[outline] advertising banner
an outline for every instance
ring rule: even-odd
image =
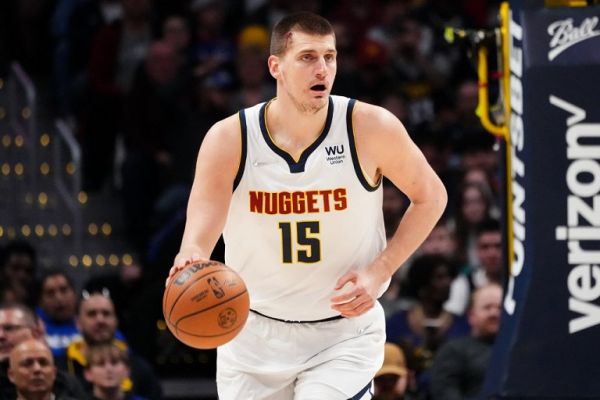
[[[510,271],[504,304],[501,330],[496,342],[481,398],[522,399],[555,399],[600,398],[600,347],[597,343],[600,336],[600,7],[519,9],[519,2],[511,3],[510,48],[511,91],[512,201],[514,258],[509,260]]]

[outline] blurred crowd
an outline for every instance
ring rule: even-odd
[[[67,120],[83,148],[83,186],[90,193],[106,191],[117,193],[131,246],[141,255],[139,264],[116,275],[93,278],[81,290],[73,285],[63,265],[50,270],[36,268],[36,250],[25,242],[4,243],[0,263],[2,304],[24,304],[29,308],[0,308],[0,358],[6,378],[16,327],[28,326],[32,338],[46,339],[55,365],[68,377],[76,377],[83,390],[105,399],[98,368],[121,367],[120,389],[149,399],[160,398],[160,388],[152,387],[159,338],[149,333],[157,331],[163,284],[180,241],[197,152],[206,130],[216,121],[240,109],[274,97],[275,87],[266,67],[270,28],[285,14],[306,9],[327,17],[335,27],[339,67],[333,93],[381,105],[397,115],[446,185],[450,199],[446,213],[414,257],[396,275],[381,301],[388,317],[386,363],[376,380],[380,399],[447,399],[470,397],[479,389],[499,321],[500,291],[503,275],[498,142],[483,130],[476,115],[478,88],[473,61],[468,58],[468,43],[448,44],[444,38],[444,27],[481,28],[495,26],[499,2],[492,0],[219,0],[4,0],[0,25],[0,74],[6,74],[9,60],[18,60],[40,88],[51,115]],[[409,202],[403,194],[384,181],[384,212],[387,232],[391,235]],[[223,260],[222,242],[212,256]],[[16,323],[8,315],[21,315]],[[444,391],[456,385],[456,393]]]

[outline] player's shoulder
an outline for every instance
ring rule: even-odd
[[[357,135],[367,134],[370,136],[380,133],[382,134],[400,131],[404,131],[404,127],[398,118],[388,110],[380,106],[360,101],[356,101],[353,112],[352,118],[354,130]]]
[[[232,159],[239,157],[241,140],[241,126],[237,112],[213,124],[204,137],[200,151],[206,155],[211,154],[224,160],[231,158]]]
[[[214,135],[228,136],[234,139],[239,139],[239,134],[245,121],[248,116],[257,114],[258,112],[265,103],[263,102],[241,110],[215,123],[211,128],[209,132]]]
[[[398,120],[393,114],[383,107],[362,101],[356,101],[353,114],[353,119],[355,123],[374,124],[387,124],[396,122]]]
[[[209,134],[216,135],[224,135],[228,136],[230,135],[234,136],[239,133],[240,127],[241,127],[239,113],[235,113],[225,118],[220,120],[213,124],[209,131]]]
[[[212,125],[206,134],[204,142],[208,144],[211,143],[222,144],[239,142],[240,140],[241,125],[238,112],[218,121]]]

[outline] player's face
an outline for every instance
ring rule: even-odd
[[[289,39],[286,53],[280,57],[271,56],[270,61],[271,72],[278,81],[278,87],[283,91],[278,93],[278,96],[286,96],[290,98],[299,111],[307,113],[316,113],[328,104],[328,100],[337,70],[335,40],[333,35],[320,36],[293,31]]]

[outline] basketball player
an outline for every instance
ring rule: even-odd
[[[226,263],[240,273],[249,289],[252,311],[244,328],[234,340],[218,348],[217,379],[219,399],[370,399],[373,376],[382,365],[385,339],[384,315],[377,299],[385,290],[391,277],[428,234],[444,210],[447,198],[443,185],[396,117],[382,108],[330,94],[336,72],[336,40],[329,21],[308,12],[284,17],[273,29],[268,69],[277,82],[277,97],[269,102],[251,107],[215,124],[208,132],[199,153],[183,239],[169,276],[193,260],[207,260],[222,231],[226,245]],[[382,210],[382,179],[384,175],[406,194],[412,203],[392,238],[386,243]]]

